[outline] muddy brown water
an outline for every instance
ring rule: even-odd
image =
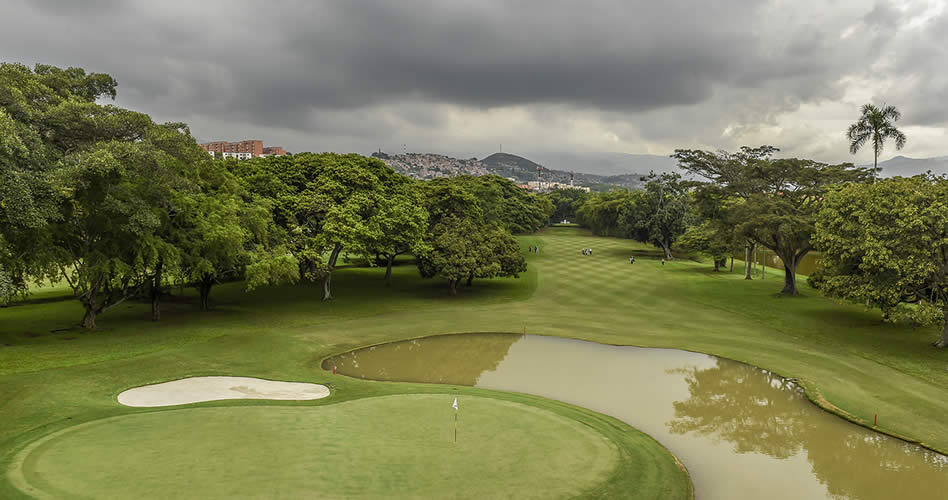
[[[765,370],[725,359],[678,350],[611,346],[563,338],[500,334],[467,334],[430,337],[358,350],[325,360],[323,367],[348,376],[378,380],[453,384],[527,393],[563,401],[614,416],[651,435],[678,456],[690,471],[698,499],[948,499],[948,457],[855,425],[813,406],[797,386]]]
[[[756,255],[752,254],[751,264],[757,263],[756,271],[758,278],[764,271],[762,266],[766,265],[766,279],[772,275],[775,279],[782,280],[784,276],[784,268],[783,261],[771,251],[758,248]],[[808,276],[817,270],[822,268],[824,263],[823,256],[817,252],[810,252],[802,258],[797,267],[797,274],[801,275]],[[743,271],[743,254],[734,257],[735,263],[735,270]]]

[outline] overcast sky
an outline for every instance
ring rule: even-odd
[[[904,115],[898,125],[908,136],[907,146],[898,153],[890,143],[881,159],[897,154],[920,157],[948,155],[948,9],[945,0],[861,0],[555,1],[436,0],[255,2],[243,1],[0,0],[4,21],[0,36],[0,61],[45,63],[111,74],[119,83],[117,104],[151,114],[158,121],[186,121],[198,139],[257,139],[295,151],[402,151],[462,151],[484,156],[504,144],[504,151],[602,151],[667,155],[680,146],[732,150],[742,145],[772,144],[781,148],[784,155],[835,161],[872,162],[870,148],[852,158],[843,133],[865,102],[894,104]]]

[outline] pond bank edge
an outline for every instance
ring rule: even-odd
[[[322,368],[324,362],[333,357],[363,349],[401,342],[439,336],[470,334],[491,334],[532,335],[545,337],[560,338],[617,347],[633,347],[657,349],[671,349],[699,354],[708,355],[751,366],[774,374],[800,387],[807,398],[812,404],[825,411],[866,429],[879,433],[948,457],[948,449],[943,450],[919,440],[873,425],[825,399],[817,385],[813,382],[801,377],[789,377],[775,370],[746,361],[697,350],[636,344],[615,344],[564,336],[533,333],[472,331],[468,332],[462,331],[412,337],[365,345],[347,349],[337,353],[329,355],[319,359],[319,366]],[[676,461],[679,459],[672,454]]]

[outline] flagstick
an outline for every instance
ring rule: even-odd
[[[457,397],[455,397],[454,402],[452,405],[455,411],[455,416],[454,437],[454,442],[456,445],[457,439],[457,433],[458,411],[458,406]]]

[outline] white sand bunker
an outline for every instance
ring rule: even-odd
[[[118,395],[118,401],[123,405],[135,407],[153,407],[177,405],[209,401],[231,399],[305,400],[314,400],[329,396],[331,391],[325,386],[319,384],[275,381],[245,377],[210,376],[208,377],[194,377],[129,389]]]

